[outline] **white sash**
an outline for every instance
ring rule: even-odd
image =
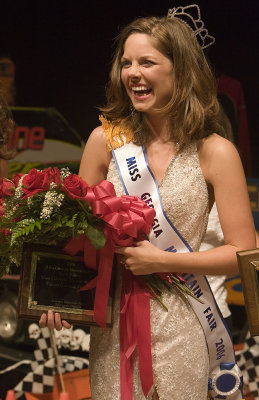
[[[206,337],[209,353],[210,368],[209,383],[209,392],[213,399],[220,398],[238,400],[243,399],[242,392],[242,377],[236,362],[232,341],[229,331],[215,301],[209,285],[205,276],[192,274],[181,274],[197,296],[204,304],[201,303],[189,296],[188,298],[203,328]],[[139,146],[134,145],[132,142],[113,150],[113,156],[126,194],[138,196],[156,211],[153,227],[149,237],[150,242],[160,249],[173,252],[190,252],[193,250],[176,229],[166,215],[163,208],[157,183],[148,165],[145,150]]]

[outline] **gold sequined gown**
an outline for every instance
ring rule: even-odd
[[[155,386],[160,400],[207,400],[208,370],[208,355],[204,333],[196,316],[188,302],[180,293],[175,290],[164,295],[164,303],[169,307],[169,312],[165,311],[158,302],[150,299],[152,358],[154,385],[147,398],[151,399]],[[199,249],[201,241],[206,230],[208,215],[208,195],[207,186],[201,171],[196,146],[192,144],[176,155],[172,160],[159,187],[161,198],[165,212],[181,234],[188,242],[194,251]],[[90,356],[90,377],[92,396],[92,400],[122,400],[120,394],[120,351],[119,328],[120,290],[120,277],[119,275],[115,295],[114,320],[113,328],[107,330],[97,327],[91,327]],[[107,179],[113,183],[118,196],[125,194],[114,162],[112,159],[109,169]],[[137,357],[135,357],[133,393],[133,400],[145,400],[140,382]]]

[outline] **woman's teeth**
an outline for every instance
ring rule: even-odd
[[[141,96],[147,95],[147,94],[151,93],[152,89],[149,89],[144,86],[140,86],[136,87],[132,87],[132,89],[134,93],[135,94]]]

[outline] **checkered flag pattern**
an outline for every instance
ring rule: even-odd
[[[41,337],[37,340],[37,344],[38,348],[34,352],[35,361],[32,362],[32,370],[34,370],[41,364],[50,359],[54,357],[53,350],[51,346],[50,333],[48,328],[42,328],[41,331]]]
[[[236,353],[237,363],[242,372],[244,381],[244,387],[250,394],[254,396],[254,400],[259,400],[259,336],[254,337],[250,337],[250,333],[245,341],[244,348]]]
[[[89,366],[89,360],[87,359],[76,357],[66,356],[62,356],[60,357],[61,361],[61,367],[62,373],[71,372],[78,370],[87,369]]]
[[[54,375],[57,374],[56,363],[51,346],[50,336],[48,328],[43,328],[41,331],[41,336],[37,341],[38,348],[34,352],[35,360],[31,364],[32,371],[27,374],[22,381],[17,384],[14,389],[16,399],[22,400],[26,400],[24,392],[37,393],[45,393],[53,391]],[[71,372],[88,368],[89,364],[88,359],[68,356],[60,356],[61,369],[62,373]]]
[[[54,358],[53,358],[40,365],[33,371],[28,373],[22,381],[18,383],[14,389],[15,395],[16,395],[16,399],[25,400],[24,392],[38,393],[42,393],[51,392],[53,389],[54,377],[53,377],[55,369],[55,362]]]

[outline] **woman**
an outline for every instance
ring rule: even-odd
[[[138,146],[144,145],[149,168],[157,183],[165,212],[184,240],[194,251],[181,253],[159,249],[148,241],[137,242],[135,247],[118,248],[127,272],[135,276],[163,272],[175,272],[217,275],[237,272],[236,251],[255,247],[254,229],[243,169],[237,152],[233,145],[216,133],[220,128],[216,122],[218,110],[214,80],[201,48],[192,30],[173,14],[170,18],[145,18],[136,20],[124,28],[120,36],[113,62],[107,94],[107,105],[101,110],[105,117],[102,124],[91,133],[82,158],[79,174],[92,186],[106,178],[113,183],[118,196],[125,192],[110,149],[123,148],[123,134],[125,144],[134,142]],[[198,319],[187,299],[176,290],[164,293],[164,302],[168,308],[168,313],[154,300],[150,301],[151,341],[154,384],[146,397],[143,393],[140,381],[137,350],[132,354],[133,370],[133,398],[139,400],[146,398],[156,400],[188,399],[203,400],[207,399],[208,381],[208,353],[205,337]],[[124,267],[119,267],[115,300],[113,329],[91,328],[90,367],[92,398],[100,400],[127,398],[120,395],[120,351],[119,320],[121,288],[124,284],[121,274]],[[215,199],[225,239],[225,245],[199,254],[198,249],[205,233],[209,211]],[[61,321],[60,316],[50,313],[42,316],[40,324],[61,329],[62,325],[69,326],[66,321]],[[131,179],[137,181],[142,172],[138,170],[134,157],[127,161]],[[156,231],[155,236],[160,234],[161,229]]]
[[[8,173],[8,160],[15,156],[15,150],[9,150],[7,146],[8,146],[9,137],[12,131],[13,127],[13,121],[9,110],[7,104],[0,91],[0,178],[7,177]]]

